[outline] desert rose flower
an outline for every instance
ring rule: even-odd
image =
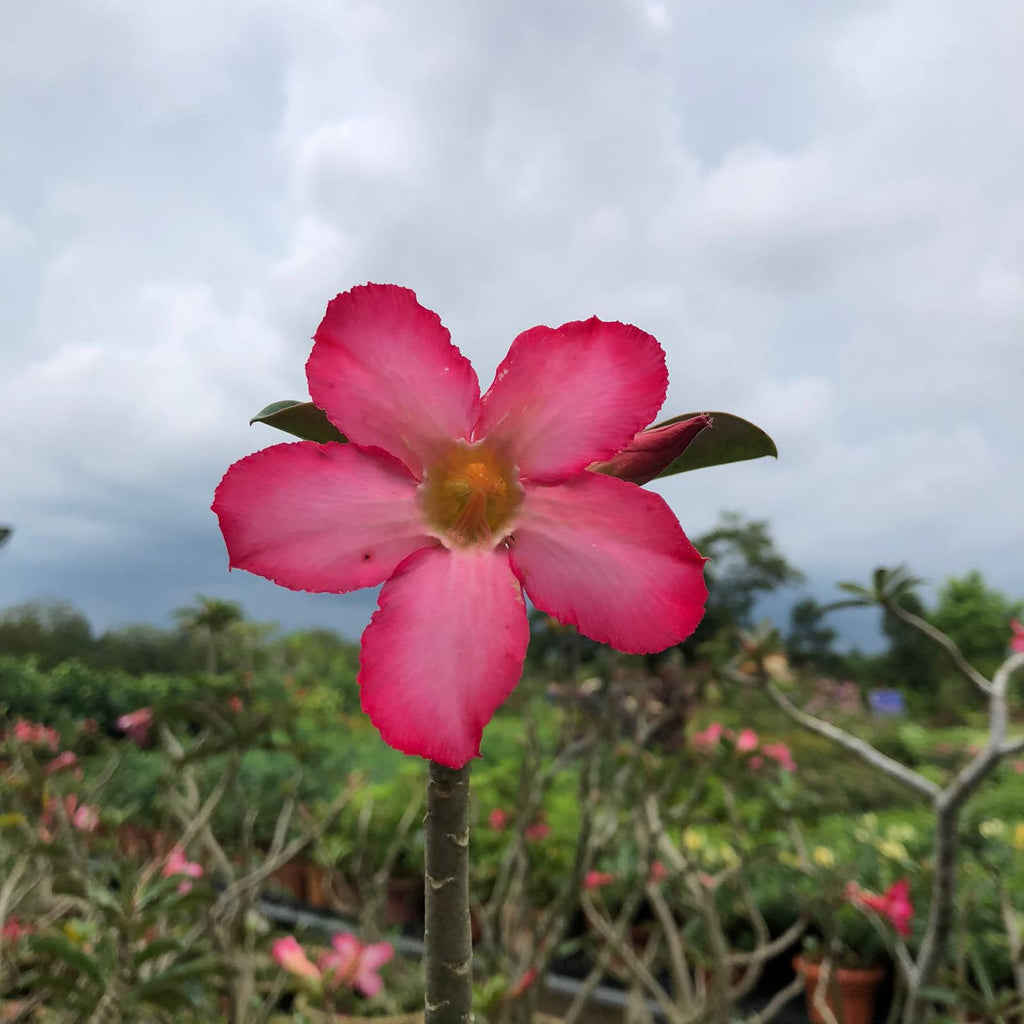
[[[519,681],[529,635],[523,591],[536,607],[593,639],[633,654],[660,651],[685,639],[701,620],[706,595],[701,558],[662,498],[624,480],[587,469],[624,451],[660,408],[668,385],[663,351],[654,338],[633,326],[592,320],[530,329],[516,337],[489,390],[481,397],[477,376],[435,314],[420,305],[412,291],[392,285],[365,285],[335,297],[316,333],[306,371],[311,398],[351,443],[284,443],[246,457],[229,468],[213,500],[232,564],[295,590],[342,593],[383,583],[377,611],[362,637],[359,682],[363,707],[389,745],[458,768],[477,755],[484,726]]]
[[[182,881],[177,890],[179,894],[185,894],[192,890],[192,882],[187,879],[195,879],[203,876],[204,870],[200,864],[187,860],[184,850],[180,845],[175,845],[167,858],[161,873],[164,878],[179,875],[187,876],[186,880]]]
[[[494,808],[490,813],[488,817],[488,824],[491,829],[496,832],[502,832],[505,828],[507,824],[507,813],[502,809],[498,808]]]
[[[271,954],[274,960],[283,968],[296,976],[318,982],[321,980],[321,972],[308,958],[305,952],[294,936],[289,935],[278,939],[273,942],[271,948]]]
[[[45,765],[45,774],[50,775],[62,770],[69,768],[75,769],[75,774],[77,778],[82,778],[82,773],[81,769],[77,764],[77,757],[75,753],[71,751],[64,751]]]
[[[338,933],[332,937],[332,949],[320,957],[318,964],[327,987],[352,987],[369,998],[375,995],[383,988],[383,981],[377,971],[394,957],[394,947],[388,942],[362,945],[356,936],[350,933]]]
[[[661,860],[656,860],[651,863],[649,874],[649,881],[656,884],[664,880],[668,875],[668,870]]]
[[[756,749],[759,742],[757,733],[752,729],[747,728],[742,730],[738,735],[736,741],[736,749],[741,752],[745,753],[750,752]]]
[[[611,873],[592,870],[585,873],[582,883],[583,890],[594,890],[616,882],[616,876]]]
[[[797,766],[792,756],[790,749],[785,743],[780,742],[778,743],[764,744],[761,749],[766,756],[776,761],[784,771],[791,772],[796,771]]]
[[[1024,652],[1024,625],[1018,619],[1014,618],[1010,622],[1012,633],[1010,647],[1013,652],[1017,653]]]
[[[549,837],[551,833],[551,827],[544,819],[539,819],[525,828],[523,834],[528,841],[540,841]]]
[[[60,737],[56,730],[41,724],[23,719],[19,719],[15,724],[13,730],[15,738],[21,742],[33,745],[46,746],[55,753],[59,747]]]
[[[147,744],[153,721],[153,713],[151,708],[143,707],[133,712],[122,715],[116,721],[117,728],[124,732],[137,745],[141,747]]]
[[[904,937],[910,935],[910,922],[914,916],[914,910],[909,897],[909,880],[901,879],[889,887],[884,894],[879,895],[860,889],[853,882],[848,886],[847,894],[852,901],[870,909],[889,920],[897,932]]]
[[[641,485],[651,481],[670,465],[690,444],[699,433],[712,424],[712,417],[702,414],[697,416],[658,427],[639,431],[628,445],[607,462],[590,464],[589,470],[603,473]]]
[[[728,730],[726,730],[720,722],[712,722],[705,730],[695,733],[691,740],[692,745],[699,750],[710,750],[717,746],[723,737],[729,735]]]

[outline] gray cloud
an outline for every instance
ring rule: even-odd
[[[304,396],[303,361],[328,297],[364,279],[404,282],[440,313],[486,382],[512,337],[525,327],[595,315],[637,323],[658,336],[669,354],[671,411],[723,408],[757,420],[780,442],[779,463],[721,468],[660,486],[692,534],[729,506],[772,519],[783,549],[816,580],[864,576],[875,564],[907,559],[933,579],[978,566],[998,585],[1017,593],[1024,568],[1020,387],[1024,377],[1024,207],[1019,182],[1024,133],[1018,114],[1024,21],[1013,0],[959,7],[907,0],[831,4],[531,3],[408,2],[99,4],[79,2],[12,7],[0,23],[0,294],[0,431],[0,478],[10,482],[2,515],[19,528],[0,565],[0,602],[42,593],[71,594],[104,622],[155,616],[199,590],[246,597],[259,615],[321,621],[327,608],[355,632],[373,604],[369,596],[317,602],[227,573],[208,504],[217,479],[232,460],[276,438],[246,420],[271,399]]]

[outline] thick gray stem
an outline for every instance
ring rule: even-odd
[[[457,770],[431,761],[429,772],[425,826],[425,932],[426,964],[425,1024],[472,1024],[472,946],[469,907],[469,765]]]

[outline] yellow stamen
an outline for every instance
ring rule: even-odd
[[[522,491],[518,484],[516,469],[481,444],[473,445],[457,441],[428,470],[420,491],[420,500],[429,522],[440,531],[446,541],[456,546],[466,546],[498,543],[507,534],[512,516],[522,499]]]

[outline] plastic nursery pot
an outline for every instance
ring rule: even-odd
[[[827,1006],[840,1024],[872,1024],[876,991],[885,976],[885,969],[881,967],[867,968],[849,968],[833,967],[825,1000]],[[794,969],[804,980],[808,1013],[813,1024],[824,1024],[824,1018],[813,1005],[816,990],[822,966],[797,955],[792,961]]]

